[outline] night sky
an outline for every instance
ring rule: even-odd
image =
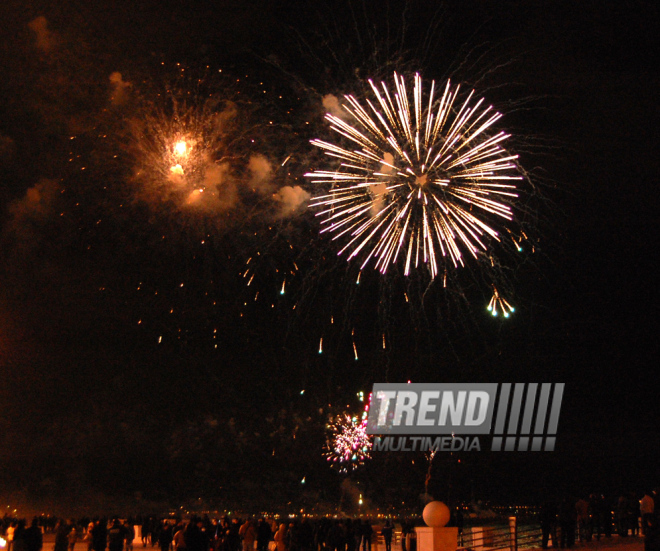
[[[566,382],[556,452],[545,454],[448,454],[435,461],[431,491],[440,499],[538,503],[545,497],[644,490],[660,483],[657,365],[658,306],[656,269],[658,174],[658,8],[653,2],[339,2],[63,0],[59,2],[5,0],[0,15],[0,505],[49,512],[165,511],[169,508],[330,511],[344,495],[344,508],[356,507],[352,495],[363,492],[369,507],[418,507],[428,463],[422,454],[381,454],[348,477],[330,469],[322,454],[328,414],[362,411],[355,394],[378,382]],[[502,124],[531,179],[521,216],[534,233],[534,250],[502,263],[503,288],[517,310],[509,320],[491,318],[485,308],[491,293],[487,272],[473,265],[450,273],[447,290],[427,279],[365,270],[357,287],[355,267],[336,257],[335,244],[318,233],[318,220],[296,199],[315,191],[303,175],[323,161],[308,141],[324,134],[322,97],[363,91],[365,78],[388,79],[392,71],[472,85],[504,114]],[[209,106],[215,117],[233,113],[220,141],[231,184],[226,194],[192,206],[149,175],[149,122],[167,120],[173,95],[189,106]]]

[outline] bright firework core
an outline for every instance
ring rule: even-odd
[[[515,160],[518,156],[509,154],[501,145],[510,136],[503,132],[493,133],[490,127],[502,117],[490,107],[483,107],[484,100],[473,101],[473,91],[463,101],[457,101],[460,86],[452,87],[448,80],[442,93],[437,94],[434,80],[427,96],[423,94],[421,77],[415,74],[413,91],[410,98],[403,78],[394,73],[395,89],[392,94],[384,82],[379,86],[369,81],[374,97],[366,100],[366,107],[353,96],[345,96],[347,103],[342,106],[353,124],[331,114],[326,115],[332,130],[339,134],[348,145],[338,145],[316,139],[311,143],[324,150],[327,155],[340,161],[329,170],[319,170],[306,174],[316,184],[329,186],[329,193],[314,197],[310,206],[320,209],[317,216],[323,217],[323,230],[346,242],[339,254],[350,250],[348,258],[362,256],[362,269],[373,259],[377,268],[384,274],[390,265],[403,260],[407,276],[413,267],[425,264],[434,278],[447,258],[455,266],[464,265],[463,254],[466,250],[473,257],[488,251],[489,240],[500,241],[497,224],[513,220],[512,201],[518,197],[514,180],[521,180]]]
[[[175,144],[174,149],[174,154],[177,156],[185,156],[188,151],[188,149],[186,141],[179,141]]]
[[[424,187],[427,183],[428,179],[428,175],[427,174],[423,174],[415,177],[415,184],[419,187]]]

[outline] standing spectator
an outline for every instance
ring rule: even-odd
[[[626,496],[623,495],[619,497],[617,504],[616,513],[617,532],[620,537],[627,537],[628,535],[629,522],[628,515],[628,505]]]
[[[330,551],[344,551],[345,547],[345,533],[339,521],[335,520],[329,531],[328,536],[328,542]],[[356,536],[355,535],[356,542],[358,536],[357,521],[354,525],[355,532]]]
[[[24,540],[25,532],[25,520],[20,520],[17,524],[14,534],[13,541],[13,551],[25,551],[25,538]]]
[[[169,522],[163,520],[163,526],[159,534],[159,546],[161,551],[169,551],[173,540],[173,534],[172,527]]]
[[[358,535],[359,529],[359,520],[353,521],[349,518],[343,521],[344,536],[345,542],[345,551],[359,551],[360,541],[361,536]]]
[[[107,526],[105,520],[103,518],[96,521],[92,530],[92,551],[105,551],[107,542]]]
[[[363,522],[362,528],[362,551],[371,551],[371,541],[373,533],[373,529],[369,520],[368,519]]]
[[[78,533],[75,522],[72,518],[68,523],[68,537],[67,535],[68,543],[68,551],[74,551],[75,545],[78,539]]]
[[[124,523],[125,550],[126,551],[133,551],[133,542],[135,538],[135,530],[132,524],[128,519]]]
[[[107,535],[108,551],[123,551],[124,542],[125,538],[124,528],[121,524],[119,520],[116,518],[112,520],[112,524],[107,531]]]
[[[252,520],[248,518],[239,530],[239,534],[242,539],[242,543],[243,551],[254,551],[254,544],[257,538],[257,531]]]
[[[456,508],[455,518],[456,526],[458,529],[458,541],[461,546],[463,545],[464,518],[463,513],[460,506]]]
[[[644,551],[660,551],[660,532],[658,529],[658,521],[657,517],[653,517],[648,525],[644,539]]]
[[[175,551],[184,551],[186,548],[185,536],[184,535],[185,531],[185,527],[183,523],[179,523],[176,528],[173,538],[173,542]]]
[[[556,548],[558,546],[556,530],[557,520],[557,513],[556,506],[550,502],[546,502],[542,507],[540,513],[540,522],[542,534],[542,548],[547,550],[549,541],[550,539],[552,542],[552,546]]]
[[[204,535],[201,531],[199,524],[199,520],[193,516],[187,525],[184,531],[184,538],[186,549],[188,551],[207,551],[205,548]]]
[[[646,536],[647,530],[653,518],[655,505],[654,500],[652,496],[652,492],[646,492],[643,497],[640,503],[640,511],[642,522],[642,535]]]
[[[401,543],[402,551],[411,551],[407,549],[407,541],[410,528],[410,525],[408,519],[404,518],[402,522]]]
[[[611,538],[612,534],[613,523],[612,508],[610,501],[609,503],[603,496],[603,514],[604,532],[606,538]]]
[[[148,542],[150,542],[151,538],[151,524],[150,519],[145,517],[142,522],[141,529],[141,540],[144,548],[146,547]]]
[[[299,539],[300,551],[316,551],[312,549],[314,538],[313,530],[308,519],[303,519],[300,526]]]
[[[628,501],[628,513],[629,525],[633,536],[639,536],[640,520],[640,501],[636,497],[634,493],[630,493]]]
[[[385,551],[391,551],[391,546],[393,534],[393,528],[389,520],[386,520],[385,526],[381,530],[381,535],[383,536],[385,544]]]
[[[288,551],[300,551],[299,532],[299,526],[297,521],[289,523],[287,535],[287,547]]]
[[[593,531],[595,532],[597,541],[600,541],[601,534],[607,534],[607,520],[609,517],[607,510],[607,504],[603,495],[596,494],[592,496],[592,519]],[[610,529],[610,537],[611,535],[611,527]]]
[[[361,540],[362,536],[362,527],[359,519],[353,520],[349,519],[345,519],[343,523],[345,543],[345,551],[360,551]]]
[[[217,529],[217,534],[215,543],[214,547],[214,551],[227,551],[227,536],[230,525],[226,517],[224,517],[219,523]]]
[[[68,526],[64,520],[60,520],[57,524],[55,530],[55,541],[53,551],[68,551]]]
[[[38,520],[35,516],[32,520],[31,526],[25,530],[24,536],[25,546],[25,551],[41,551],[43,544],[43,538],[41,530],[38,524]]]
[[[16,527],[17,523],[13,520],[6,529],[6,533],[7,551],[12,551],[13,544]]]
[[[232,519],[226,534],[226,543],[227,551],[240,551],[241,547],[241,537],[239,534],[240,526],[237,518],[232,518]]]
[[[269,543],[272,538],[272,534],[271,529],[266,519],[262,517],[259,521],[257,528],[257,551],[268,551],[268,547]]]
[[[569,498],[565,498],[560,506],[558,518],[561,531],[560,548],[572,548],[575,542],[576,523],[577,525],[575,508]]]
[[[95,526],[94,522],[90,522],[87,527],[87,531],[84,537],[84,540],[87,544],[87,550],[85,551],[92,551],[93,547],[93,540],[92,535],[94,526]]]
[[[586,499],[582,498],[577,501],[575,505],[577,517],[579,540],[582,543],[591,541],[590,510],[590,504]]]
[[[204,519],[198,519],[198,527],[200,531],[201,536],[200,540],[203,547],[204,551],[210,551],[210,548],[213,537],[212,529],[212,525],[207,515]]]
[[[151,546],[154,547],[158,544],[159,538],[160,530],[162,526],[157,518],[150,518],[150,522],[151,532],[150,536],[151,540]]]
[[[286,525],[282,522],[274,536],[274,540],[276,543],[276,551],[287,551],[286,544]]]

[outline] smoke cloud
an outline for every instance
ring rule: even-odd
[[[57,39],[55,33],[54,33],[48,29],[48,20],[43,16],[39,16],[28,23],[28,27],[35,33],[36,37],[35,46],[44,53],[50,53],[55,47],[57,43]]]
[[[232,101],[227,101],[222,111],[213,115],[213,124],[217,129],[221,130],[228,126],[238,115],[238,107],[236,103]]]
[[[280,206],[279,216],[284,217],[292,215],[310,198],[310,194],[301,187],[299,186],[284,186],[275,193],[274,197]]]
[[[264,195],[272,192],[273,185],[271,179],[273,170],[270,162],[264,155],[256,154],[250,157],[248,164],[248,170],[250,174],[250,178],[248,184],[252,189],[254,191]]]
[[[52,210],[52,206],[54,199],[59,192],[59,187],[54,180],[42,179],[36,185],[28,189],[24,197],[10,205],[9,210],[14,220],[21,223],[31,221],[37,222],[42,221],[48,218]]]
[[[346,119],[350,116],[342,107],[336,95],[328,94],[322,97],[322,104],[325,110],[329,113],[337,117],[342,119]]]
[[[209,161],[203,166],[203,175],[199,187],[190,191],[183,201],[183,206],[190,207],[210,213],[227,211],[237,206],[239,199],[238,186],[236,181],[231,174],[231,166],[227,163],[217,163]],[[170,176],[171,181],[185,185],[184,177],[174,174]]]
[[[10,217],[4,234],[14,241],[15,250],[24,256],[32,250],[40,241],[39,236],[42,229],[54,218],[55,204],[61,192],[58,182],[54,180],[42,179],[32,187],[28,189],[23,197],[10,204],[8,210]]]
[[[113,106],[120,106],[125,104],[128,100],[132,84],[123,80],[121,72],[112,72],[109,78],[111,85],[111,91],[110,100]]]
[[[208,208],[216,210],[227,210],[233,208],[236,204],[238,200],[238,192],[236,183],[231,176],[229,164],[225,163],[217,164],[210,161],[206,167],[206,171],[204,177],[204,184],[209,193],[203,198],[203,202]]]
[[[0,134],[0,165],[9,162],[13,158],[15,151],[15,144],[14,140],[7,136]]]

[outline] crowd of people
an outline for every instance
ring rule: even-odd
[[[657,491],[648,491],[640,500],[634,494],[622,495],[614,502],[608,501],[603,495],[595,494],[576,500],[568,498],[559,503],[547,502],[542,505],[539,515],[542,534],[542,548],[546,549],[550,545],[561,548],[572,548],[577,541],[581,542],[600,541],[601,537],[610,538],[614,532],[620,537],[645,536],[645,548],[649,551],[660,551],[660,532],[659,528],[660,512],[660,498]]]
[[[41,551],[43,547],[43,532],[54,532],[54,551],[133,551],[134,542],[143,547],[158,547],[162,551],[282,551],[371,551],[371,542],[375,533],[370,520],[354,519],[333,520],[325,519],[314,520],[306,519],[283,522],[264,518],[242,520],[237,518],[210,519],[206,516],[181,520],[148,518],[142,519],[111,520],[99,519],[88,521],[60,520],[53,526],[46,525],[37,518],[33,519],[31,526],[27,529],[25,520],[6,519],[0,526],[0,533],[5,536],[7,551]],[[387,551],[391,551],[394,526],[389,520],[381,530]]]
[[[382,525],[374,527],[369,519],[292,519],[284,522],[265,518],[229,518],[213,519],[206,516],[181,519],[147,517],[134,519],[86,519],[74,520],[34,518],[28,527],[25,520],[0,518],[0,533],[5,543],[5,551],[43,551],[43,533],[54,533],[54,551],[133,551],[134,542],[141,548],[157,548],[161,551],[370,551],[373,537],[380,534],[386,551],[391,551],[394,538],[394,523],[387,519]],[[542,548],[572,548],[577,541],[585,543],[610,537],[615,533],[622,538],[639,535],[645,537],[645,551],[660,551],[660,505],[658,491],[646,492],[641,501],[631,494],[619,497],[615,504],[596,494],[578,500],[566,499],[559,503],[545,502],[539,511]],[[404,519],[401,523],[401,551],[416,551],[415,522]],[[459,527],[459,543],[463,526],[462,517],[452,520],[452,525]]]

